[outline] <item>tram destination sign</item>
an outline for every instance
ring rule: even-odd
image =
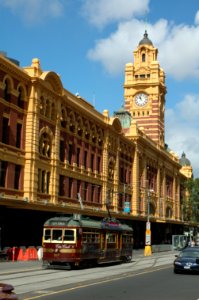
[[[102,224],[102,228],[105,229],[120,230],[121,230],[121,224],[117,222],[111,221],[103,221]]]

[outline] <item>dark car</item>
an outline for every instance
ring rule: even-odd
[[[14,287],[12,285],[4,283],[0,283],[0,300],[8,300],[6,299],[14,300],[18,300],[18,298],[14,292],[13,293]]]
[[[174,261],[174,273],[194,272],[198,272],[199,274],[199,247],[186,247],[178,254],[180,255],[176,255],[176,259]]]

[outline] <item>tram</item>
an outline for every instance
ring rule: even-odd
[[[69,268],[88,267],[100,264],[115,262],[126,262],[131,261],[133,248],[133,229],[127,225],[121,223],[115,219],[105,218],[100,221],[95,220],[75,214],[69,217],[63,216],[55,217],[50,219],[45,222],[43,230],[43,266],[49,268],[54,267]]]

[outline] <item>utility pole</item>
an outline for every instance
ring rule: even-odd
[[[148,189],[147,192],[147,220],[146,224],[145,241],[145,247],[144,254],[145,256],[149,256],[152,255],[151,242],[151,231],[150,214],[150,195],[152,191]]]

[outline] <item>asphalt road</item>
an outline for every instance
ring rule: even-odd
[[[100,266],[88,269],[65,271],[67,270],[46,270],[42,269],[42,265],[40,261],[18,262],[6,262],[0,263],[0,282],[4,282],[12,284],[15,288],[15,290],[20,299],[58,299],[63,294],[59,292],[63,290],[67,293],[69,290],[80,291],[80,287],[87,286],[106,286],[107,283],[119,285],[120,280],[128,280],[128,278],[135,277],[142,274],[167,267],[172,265],[176,252],[160,253],[147,257],[143,257],[143,252],[135,252],[132,262],[125,264],[119,264]],[[63,299],[67,299],[66,294]],[[155,280],[159,281],[159,277]],[[114,299],[118,295],[114,295]]]

